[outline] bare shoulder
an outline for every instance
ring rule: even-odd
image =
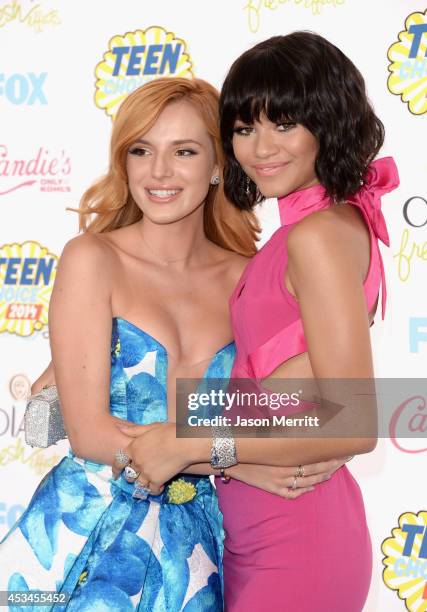
[[[358,250],[360,239],[365,240],[369,237],[366,227],[357,210],[351,205],[344,204],[333,206],[326,210],[316,212],[306,217],[292,228],[289,234],[287,246],[290,258],[296,257],[333,256],[340,256],[345,257],[354,247]],[[370,247],[367,241],[365,246]]]
[[[112,273],[115,257],[114,250],[97,234],[87,232],[72,239],[66,243],[59,261],[55,286],[57,291],[65,286],[72,288],[79,293],[82,291],[97,290],[111,294]]]
[[[84,233],[70,240],[66,243],[61,256],[61,262],[77,264],[81,266],[91,267],[100,264],[102,261],[105,265],[106,259],[111,258],[114,252],[108,242],[100,235],[88,232]]]

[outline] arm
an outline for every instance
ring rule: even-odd
[[[112,317],[111,308],[111,251],[95,236],[86,234],[72,240],[67,244],[61,257],[50,304],[49,317],[50,340],[56,379],[64,422],[72,450],[77,456],[94,461],[111,465],[115,450],[129,444],[129,438],[117,428],[116,422],[109,413],[110,351]]]
[[[277,495],[290,499],[294,499],[305,493],[314,490],[314,486],[324,481],[328,480],[335,471],[344,465],[345,461],[336,459],[307,466],[304,469],[304,476],[297,479],[298,488],[293,490],[292,487],[295,479],[296,467],[283,467],[248,464],[240,463],[227,469],[225,474],[234,479]],[[218,470],[214,470],[210,464],[198,464],[189,466],[183,473],[206,475],[205,474],[218,475]]]

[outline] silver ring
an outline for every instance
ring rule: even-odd
[[[124,474],[126,479],[133,480],[135,480],[139,477],[140,473],[141,472],[137,472],[131,465],[127,465],[124,470]]]
[[[297,483],[298,477],[296,476],[295,475],[293,483],[291,487],[292,490],[296,490],[298,488]]]
[[[148,485],[149,483],[145,487],[140,484],[141,483],[136,482],[135,484],[134,491],[132,495],[133,498],[142,500],[146,500],[151,491]]]
[[[124,467],[128,465],[130,462],[130,457],[122,450],[124,449],[118,449],[115,454],[115,459],[117,463],[120,467]]]
[[[295,479],[296,478],[304,477],[305,475],[305,470],[304,466],[300,465],[298,465],[297,470],[295,475]]]

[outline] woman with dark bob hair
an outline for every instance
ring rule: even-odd
[[[237,352],[232,377],[251,378],[273,387],[272,379],[300,379],[317,380],[318,395],[331,399],[340,398],[341,388],[319,382],[323,379],[372,379],[373,371],[369,332],[382,284],[382,311],[385,307],[385,283],[378,238],[388,245],[388,235],[380,208],[380,196],[398,186],[397,171],[391,157],[373,162],[384,141],[384,128],[368,100],[364,80],[357,68],[338,48],[320,36],[306,32],[274,37],[245,52],[232,66],[223,85],[220,102],[221,134],[226,157],[224,176],[226,194],[239,209],[250,210],[266,197],[278,197],[281,227],[251,261],[240,280],[230,301]],[[368,593],[372,566],[371,545],[360,488],[345,465],[325,483],[293,502],[279,498],[234,480],[227,485],[216,479],[226,534],[224,570],[228,611],[263,610],[342,612],[361,612]],[[377,444],[360,406],[356,416],[365,423],[360,434],[329,428],[336,437],[236,440],[237,459],[258,461],[261,454],[271,465],[281,457],[300,465],[337,456],[370,453]],[[303,467],[295,475],[294,488],[303,483]],[[346,414],[345,424],[353,424],[355,420]]]
[[[232,323],[237,352],[231,377],[250,380],[260,389],[294,391],[303,389],[293,425],[305,424],[307,416],[317,414],[312,426],[287,435],[233,439],[230,431],[213,428],[213,438],[177,439],[174,424],[158,425],[131,444],[133,463],[146,480],[159,486],[191,463],[209,462],[222,473],[217,486],[226,532],[224,559],[225,605],[227,612],[265,611],[361,612],[368,593],[372,566],[372,552],[362,496],[358,485],[345,465],[312,491],[295,499],[286,499],[228,477],[228,468],[237,462],[271,465],[296,465],[292,489],[303,487],[307,464],[328,459],[371,452],[376,447],[376,397],[365,392],[374,375],[369,333],[382,289],[382,312],[384,316],[386,290],[378,238],[388,245],[388,236],[379,198],[399,185],[397,170],[391,157],[373,161],[384,141],[384,128],[368,101],[363,78],[351,61],[329,41],[312,33],[298,32],[272,38],[253,47],[235,61],[224,83],[220,100],[221,132],[225,155],[225,192],[237,208],[248,211],[265,198],[278,198],[281,226],[248,264],[230,299]],[[347,386],[331,384],[338,379],[366,381],[356,387],[357,403],[344,396]],[[293,415],[287,407],[275,414]]]

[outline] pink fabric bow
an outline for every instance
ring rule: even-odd
[[[381,198],[384,194],[393,190],[398,187],[400,182],[397,167],[392,157],[386,157],[373,161],[369,166],[367,172],[364,178],[364,184],[354,195],[349,197],[348,201],[353,203],[360,207],[366,215],[376,236],[386,245],[390,247],[390,241],[384,217],[381,208]]]

